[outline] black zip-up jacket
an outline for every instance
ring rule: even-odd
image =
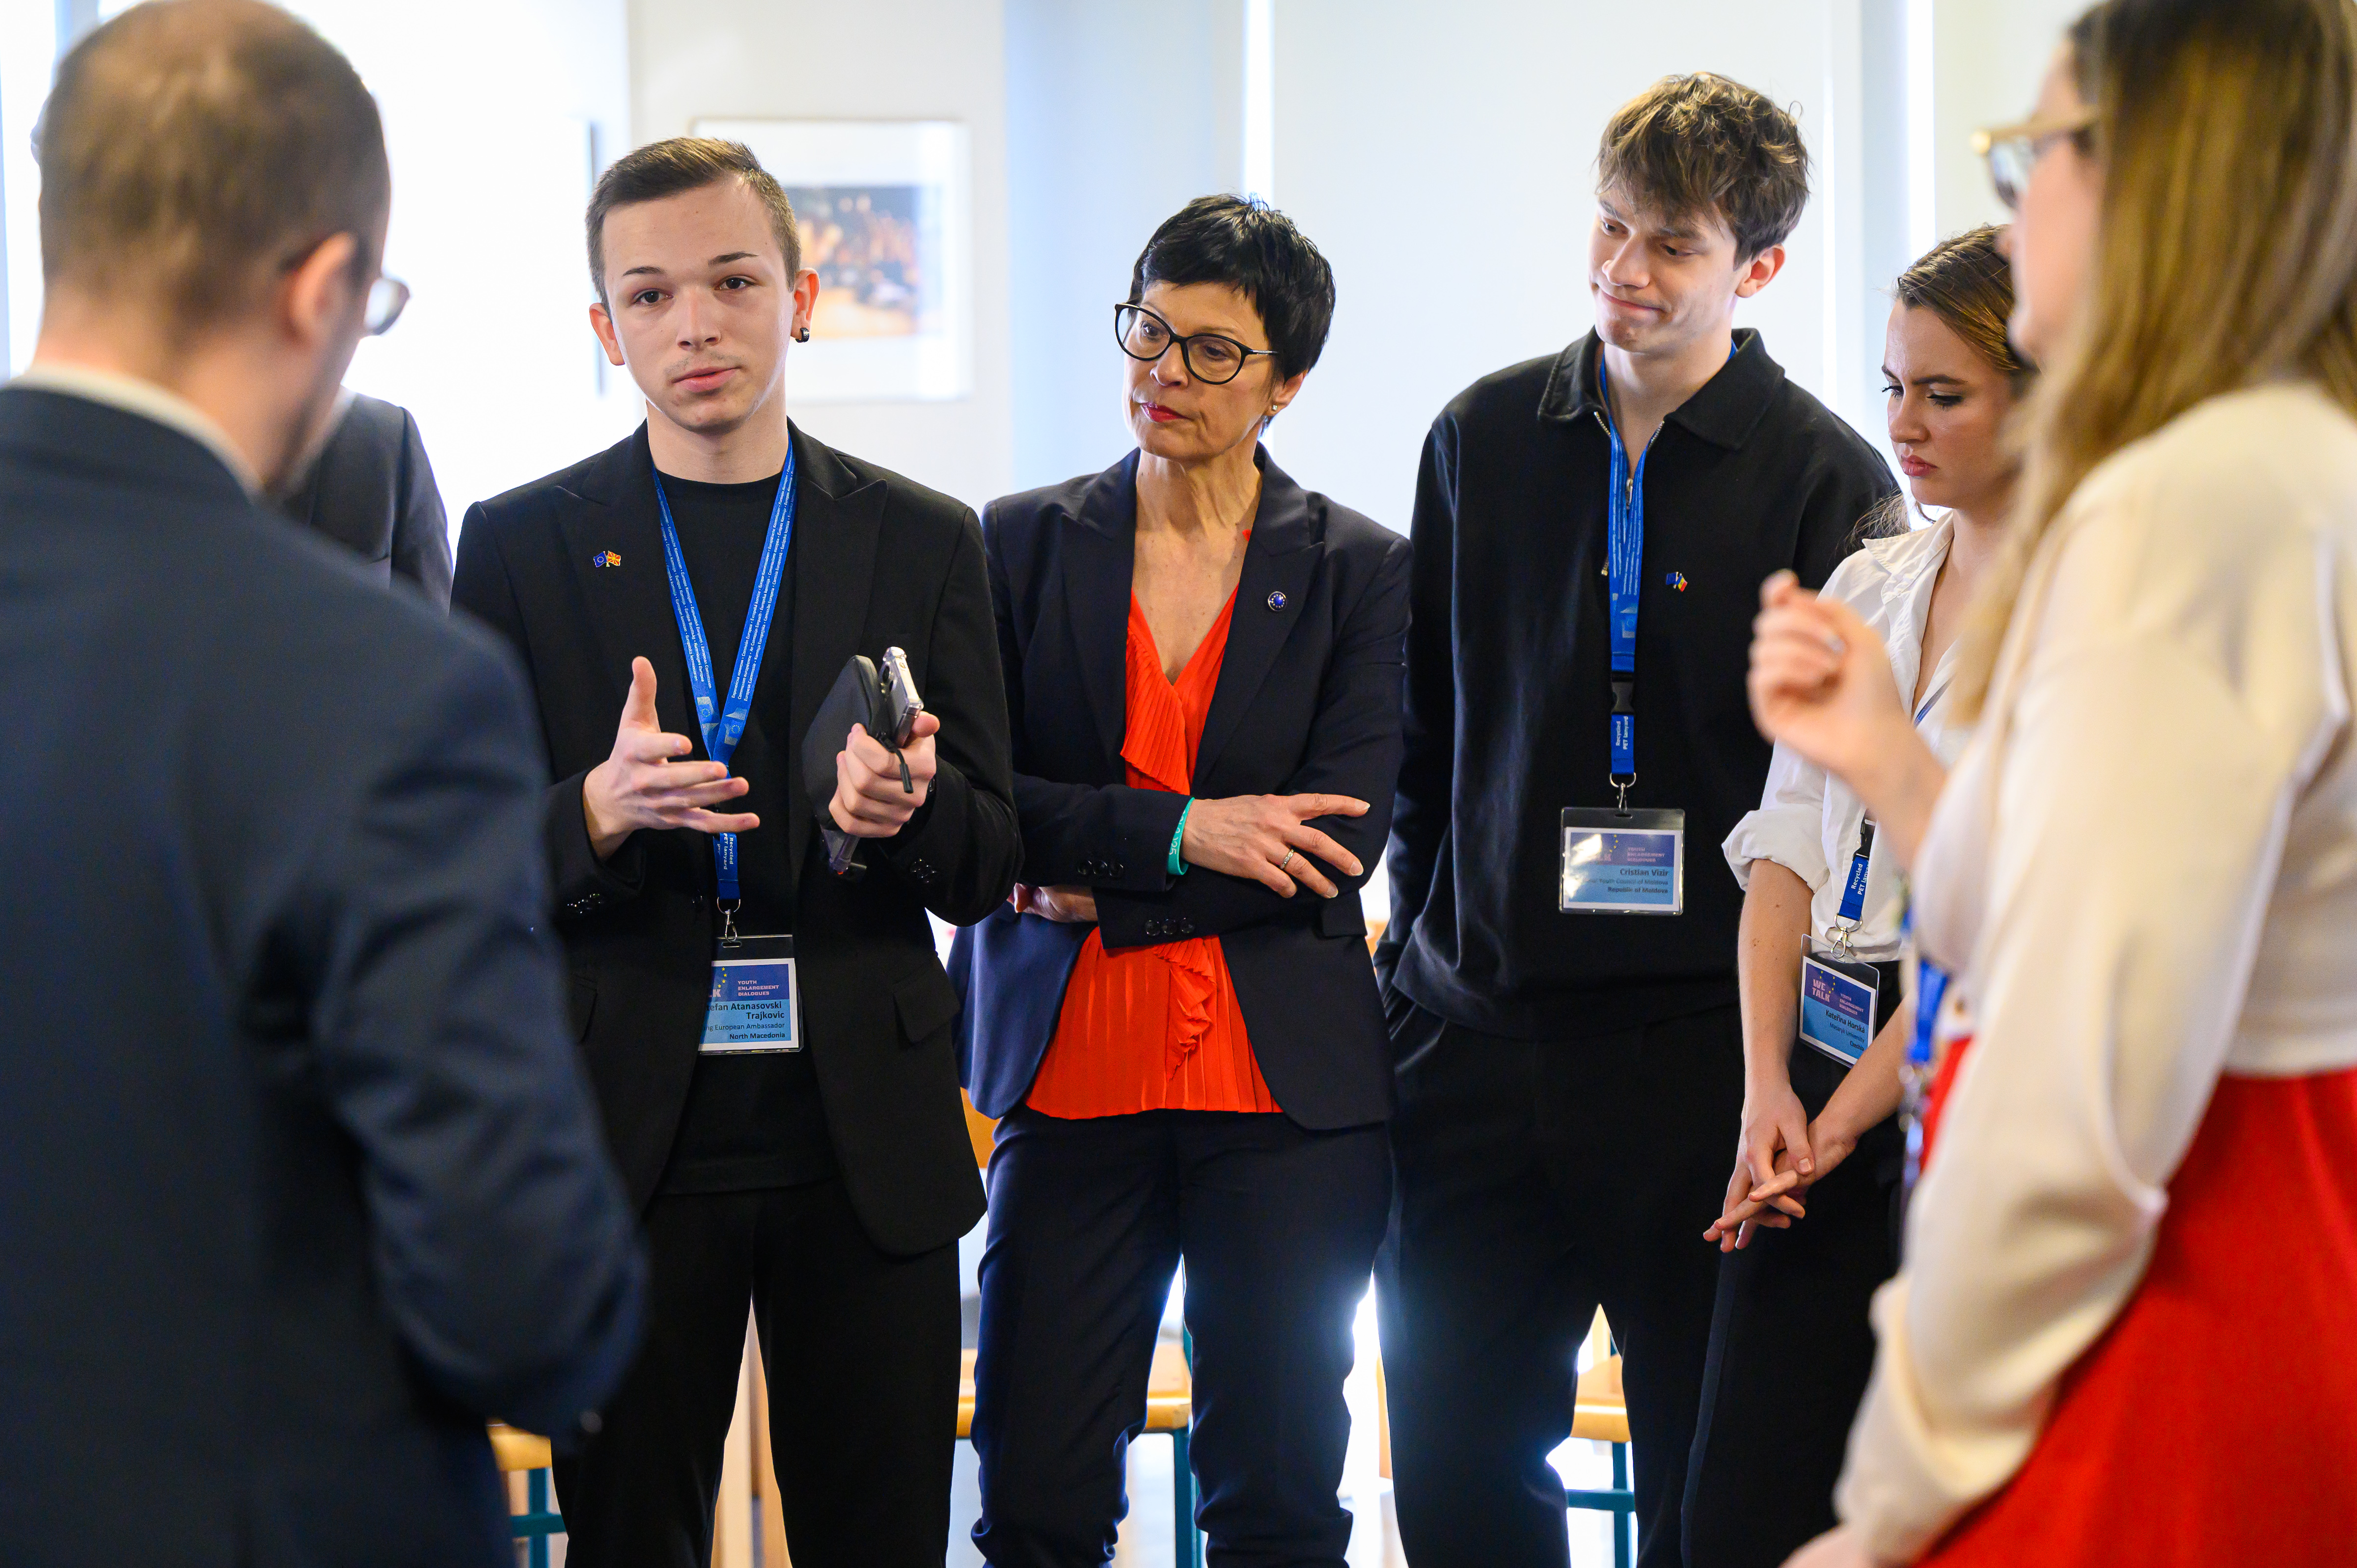
[[[1425,445],[1416,493],[1404,760],[1387,855],[1392,919],[1377,954],[1379,974],[1416,1004],[1468,1028],[1519,1039],[1575,1038],[1618,1031],[1735,1002],[1739,889],[1720,861],[1718,844],[1760,798],[1771,750],[1749,719],[1744,682],[1760,581],[1781,567],[1818,586],[1847,552],[1861,518],[1896,489],[1880,455],[1773,362],[1755,331],[1743,329],[1727,366],[1663,423],[1643,464],[1644,532],[1635,698],[1637,779],[1629,804],[1686,811],[1684,914],[1673,918],[1560,911],[1561,810],[1609,805],[1605,557],[1609,450],[1593,332],[1557,355],[1511,367],[1474,383],[1442,411]]]

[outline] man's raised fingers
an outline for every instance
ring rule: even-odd
[[[661,727],[656,707],[657,680],[650,660],[641,655],[632,660],[632,677],[621,717],[621,727],[645,729]]]
[[[753,813],[717,814],[705,810],[690,808],[674,813],[663,813],[675,826],[690,828],[707,833],[733,832],[737,833],[750,832],[759,826],[759,818]]]
[[[646,803],[654,810],[662,811],[710,806],[740,797],[748,791],[749,784],[742,779],[723,777],[707,782],[656,791],[646,797]]]
[[[636,727],[626,725],[617,735],[616,753],[628,761],[650,764],[667,763],[686,756],[693,751],[693,742],[684,736],[663,733],[657,729]]]

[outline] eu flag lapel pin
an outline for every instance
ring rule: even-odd
[[[1684,591],[1688,585],[1688,581],[1682,573],[1672,571],[1665,575],[1665,585],[1680,592]]]
[[[594,568],[618,568],[621,564],[621,558],[619,553],[607,549],[593,555],[591,564]]]

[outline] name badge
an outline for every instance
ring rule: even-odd
[[[1683,911],[1684,812],[1673,809],[1571,808],[1562,811],[1561,908],[1564,911],[1677,915]]]
[[[743,1054],[791,1052],[802,1050],[798,977],[791,936],[747,936],[716,942],[710,994],[699,1051],[705,1054]]]
[[[1803,1042],[1844,1064],[1854,1066],[1867,1051],[1874,1034],[1879,977],[1871,965],[1835,960],[1823,960],[1811,955],[1803,958],[1799,1036]]]

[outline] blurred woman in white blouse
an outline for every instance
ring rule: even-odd
[[[1754,650],[1752,703],[1764,730],[1855,789],[1911,878],[1921,951],[1952,972],[1944,1102],[1908,1218],[1905,1268],[1876,1298],[1878,1354],[1836,1499],[1845,1524],[1799,1554],[1809,1568],[1925,1560],[1945,1565],[2345,1563],[2357,1538],[2357,748],[2350,696],[2357,650],[2357,16],[2349,0],[2108,0],[2075,25],[2029,124],[1991,134],[1991,164],[2016,211],[2016,338],[2045,371],[2026,413],[2029,445],[2010,559],[1986,592],[1988,635],[1968,634],[1954,700],[1979,722],[1952,774],[1914,734],[1878,638],[1848,608],[1771,579]]]
[[[1776,746],[1760,806],[1739,822],[1722,848],[1745,893],[1738,960],[1746,1068],[1744,1112],[1724,1214],[1705,1234],[1724,1251],[1683,1521],[1687,1561],[1715,1568],[1776,1568],[1792,1550],[1834,1524],[1833,1496],[1846,1438],[1874,1359],[1868,1300],[1899,1266],[1895,1218],[1905,1153],[1897,1116],[1911,1012],[1899,1002],[1903,881],[1855,792],[1786,745]],[[1980,227],[1937,244],[1896,280],[1883,359],[1888,431],[1910,489],[1867,521],[1865,545],[1834,571],[1822,593],[1848,606],[1880,637],[1916,729],[1935,754],[1952,759],[1964,733],[1947,723],[1961,631],[1975,594],[1999,552],[2019,466],[2004,432],[2030,371],[2007,338],[2015,294],[1996,227]],[[1806,1215],[1798,1234],[1763,1236]],[[1910,499],[1930,524],[1910,529]]]

